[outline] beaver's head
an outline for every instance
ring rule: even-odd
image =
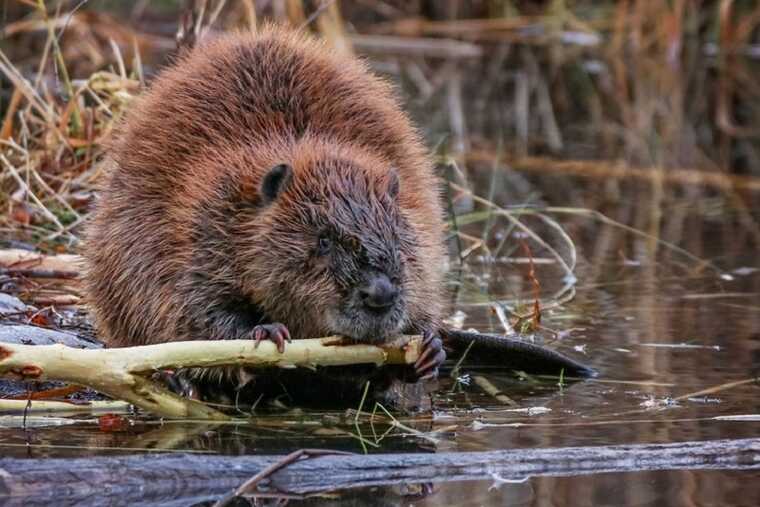
[[[398,203],[400,180],[396,170],[380,161],[358,157],[347,158],[332,154],[303,160],[284,160],[268,169],[257,183],[256,214],[240,224],[241,230],[237,237],[246,236],[242,268],[242,285],[256,304],[272,319],[284,323],[296,338],[338,334],[364,342],[382,341],[400,333],[407,322],[406,288],[415,274],[407,267],[414,262],[416,239]]]

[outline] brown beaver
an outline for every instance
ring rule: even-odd
[[[87,289],[97,326],[108,343],[117,346],[201,339],[271,339],[283,350],[285,340],[340,334],[360,342],[377,343],[401,333],[423,333],[425,348],[415,368],[416,377],[433,377],[445,357],[438,334],[443,303],[444,227],[438,187],[426,149],[388,84],[370,73],[361,61],[337,55],[316,40],[281,28],[269,27],[256,34],[234,34],[203,42],[161,73],[125,117],[110,149],[109,170],[87,231]]]

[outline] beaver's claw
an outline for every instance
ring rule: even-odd
[[[435,378],[438,374],[438,368],[442,365],[446,358],[446,353],[443,347],[443,343],[437,331],[427,331],[423,333],[423,339],[419,356],[413,367],[416,376],[421,380],[426,380]]]
[[[254,347],[257,348],[260,342],[265,339],[269,340],[276,344],[278,352],[283,353],[285,346],[285,341],[291,342],[291,336],[286,326],[280,323],[274,323],[255,326],[252,332],[252,336],[255,341]]]

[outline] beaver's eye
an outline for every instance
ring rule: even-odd
[[[321,235],[318,239],[317,252],[315,253],[319,256],[323,256],[326,255],[330,252],[332,244],[330,239],[325,235]]]

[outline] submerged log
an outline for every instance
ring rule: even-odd
[[[301,460],[279,469],[261,484],[268,493],[301,494],[371,486],[387,486],[412,483],[488,480],[496,482],[542,476],[573,476],[597,473],[686,469],[733,470],[760,469],[760,438],[675,443],[504,450],[483,452],[416,454],[330,455]],[[104,505],[115,502],[121,505],[158,504],[186,505],[195,501],[221,496],[264,469],[282,460],[282,456],[215,456],[192,454],[144,454],[129,456],[103,456],[87,458],[20,459],[0,457],[0,499],[5,499],[2,505],[49,505],[53,502],[81,505]]]

